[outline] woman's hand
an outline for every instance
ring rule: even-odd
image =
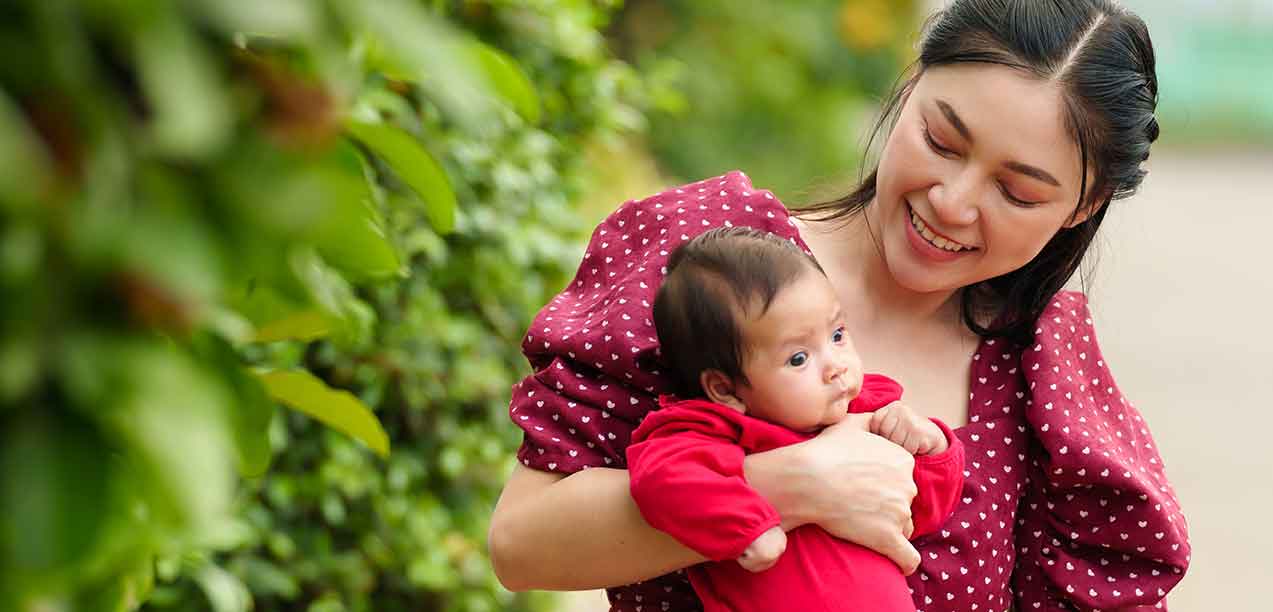
[[[747,466],[747,480],[765,493],[783,517],[786,527],[813,522],[834,535],[874,550],[892,559],[907,576],[919,566],[920,555],[907,539],[912,532],[911,503],[917,492],[913,479],[914,457],[900,446],[867,431],[871,418],[870,414],[853,414],[843,421],[825,429],[814,439],[773,452],[783,453],[781,463],[751,460],[771,453],[750,456]]]

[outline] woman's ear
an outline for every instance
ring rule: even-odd
[[[746,412],[744,403],[737,397],[737,388],[735,382],[721,371],[714,369],[703,370],[700,376],[700,385],[709,399],[716,403],[728,406],[742,413]]]

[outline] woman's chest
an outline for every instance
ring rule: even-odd
[[[953,428],[963,426],[969,419],[969,396],[974,362],[972,346],[958,343],[921,345],[898,342],[890,349],[887,344],[861,347],[864,371],[883,374],[898,381],[904,389],[902,401],[920,414],[941,420]]]

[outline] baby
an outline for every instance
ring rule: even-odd
[[[784,534],[777,511],[745,483],[743,456],[803,441],[852,413],[873,412],[869,429],[917,455],[914,475],[918,491],[911,510],[915,537],[935,531],[952,513],[962,487],[963,447],[948,427],[938,421],[921,417],[899,402],[902,387],[887,377],[861,374],[860,361],[846,332],[839,300],[817,261],[790,242],[758,230],[740,227],[711,230],[673,251],[653,308],[661,355],[674,383],[674,396],[660,397],[661,409],[650,413],[634,433],[627,453],[633,497],[646,521],[713,561],[689,569],[690,579],[707,610],[915,610],[903,574],[886,557],[807,524]]]

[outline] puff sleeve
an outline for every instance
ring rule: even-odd
[[[1022,367],[1031,392],[1025,415],[1033,435],[1026,489],[1018,514],[1016,544],[1019,557],[1013,579],[1017,610],[1165,609],[1164,596],[1182,577],[1191,557],[1187,526],[1146,422],[1117,387],[1100,352],[1085,296],[1074,292],[1060,292],[1038,321],[1034,344],[1023,348]]]
[[[768,191],[754,189],[744,174],[736,172],[673,188],[647,198],[626,202],[595,228],[573,280],[536,315],[523,340],[522,349],[531,366],[532,374],[513,386],[509,411],[511,420],[525,432],[517,460],[537,470],[571,473],[590,467],[626,467],[625,451],[632,433],[646,413],[657,407],[657,394],[668,391],[668,379],[659,371],[658,344],[652,317],[652,305],[670,250],[700,233],[724,225],[749,225],[788,237],[804,248],[783,204]]]

